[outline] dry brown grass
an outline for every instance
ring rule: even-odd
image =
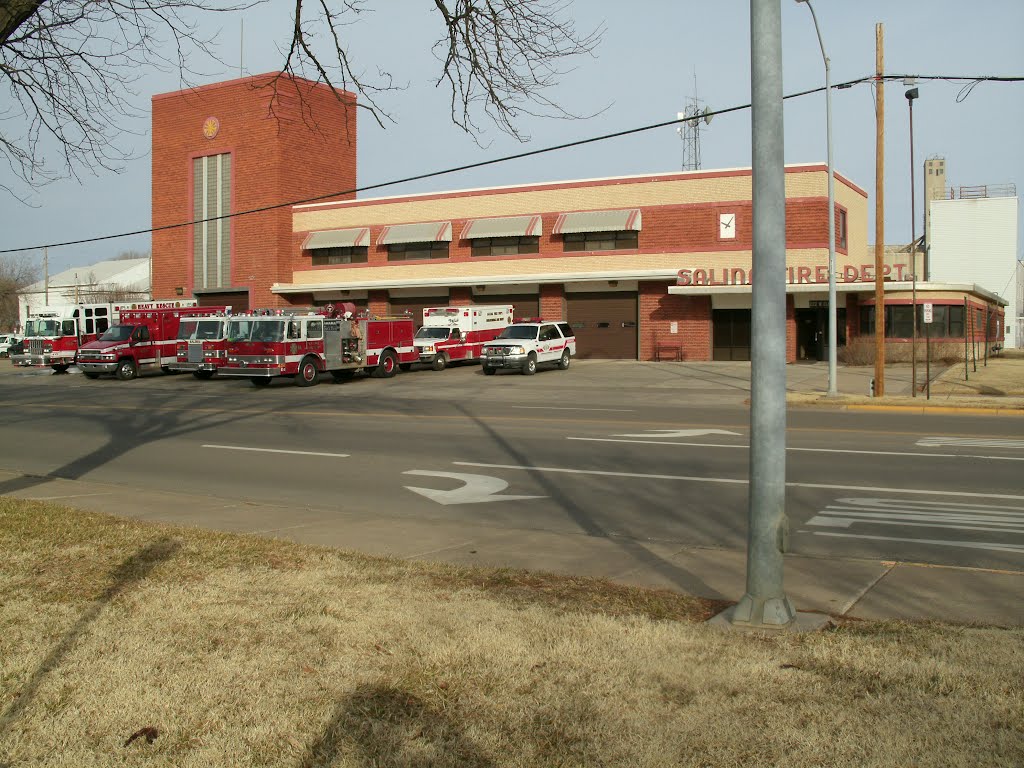
[[[767,636],[722,633],[698,623],[714,606],[693,599],[583,580],[382,560],[254,538],[139,524],[48,505],[0,499],[0,760],[0,765],[109,766],[442,766],[1021,765],[1024,761],[1024,652],[1022,631],[931,625],[851,623],[818,634]],[[125,743],[144,728],[156,729],[152,744],[143,735]]]

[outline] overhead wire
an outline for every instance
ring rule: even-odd
[[[13,248],[0,249],[0,254],[14,253],[98,242],[164,231],[257,214],[263,212],[346,197],[355,194],[466,171],[637,134],[691,121],[695,116],[687,116],[541,148],[439,170],[431,171],[402,178],[332,192],[216,216],[124,232],[65,241]],[[975,76],[907,75],[890,74],[881,76],[871,75],[833,84],[832,89],[846,89],[865,82],[873,85],[880,80],[899,80],[913,78],[922,80],[969,81],[966,94],[958,95],[957,102],[961,102],[978,83],[987,81],[1006,82],[1024,82],[1024,76]],[[709,110],[701,114],[698,119],[714,117],[750,109],[751,103],[715,110]],[[825,85],[782,96],[784,101],[826,91]]]

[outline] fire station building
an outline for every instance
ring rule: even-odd
[[[410,311],[416,319],[424,306],[512,303],[519,317],[565,318],[575,329],[581,357],[657,360],[748,360],[751,354],[752,180],[751,169],[684,172],[521,185],[356,200],[355,97],[337,99],[326,87],[271,74],[153,98],[153,228],[204,219],[205,223],[158,230],[153,237],[153,298],[197,297],[201,304],[230,304],[235,307],[323,304],[348,300],[378,316]],[[788,359],[819,359],[826,355],[828,232],[827,173],[824,163],[786,167]],[[867,243],[867,192],[838,172],[835,184],[839,343],[873,333],[875,264]],[[974,285],[917,282],[918,301],[931,301],[942,321],[931,330],[932,339],[955,339],[978,332],[975,317],[1001,329],[1002,299]],[[920,253],[889,251],[885,265],[887,336],[896,344],[908,336],[904,314],[912,318],[910,275],[921,268]],[[228,218],[224,216],[321,196],[324,200]]]

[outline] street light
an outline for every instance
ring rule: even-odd
[[[913,102],[919,95],[917,87],[906,90],[905,95],[908,102],[909,114],[910,142],[911,211],[912,236],[910,250],[912,264],[912,397],[916,397],[917,383],[916,350],[918,328],[917,323],[917,305],[916,294],[917,272],[916,245],[916,215],[914,157],[913,108]]]
[[[826,101],[827,148],[829,240],[828,275],[828,386],[827,397],[837,397],[837,319],[835,233],[835,211],[832,124],[831,89],[830,59],[826,54],[816,15],[810,0],[796,0],[796,2],[806,4],[811,14],[822,55],[825,69]]]

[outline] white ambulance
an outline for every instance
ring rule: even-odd
[[[441,371],[451,362],[465,360],[479,360],[483,345],[497,337],[501,331],[513,322],[514,307],[510,305],[499,305],[481,306],[462,306],[430,307],[423,309],[423,326],[417,330],[413,342],[419,353],[419,362],[431,365],[434,371]]]

